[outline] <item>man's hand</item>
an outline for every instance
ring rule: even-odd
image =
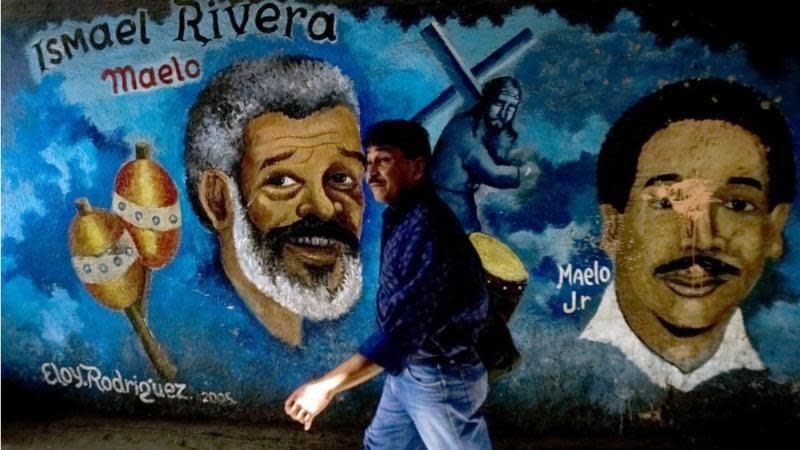
[[[368,360],[362,355],[357,353],[322,377],[307,383],[296,389],[287,399],[284,405],[285,412],[293,419],[303,424],[306,431],[309,430],[314,419],[318,415],[328,406],[334,395],[366,381],[380,373],[383,369],[378,365]]]
[[[294,391],[287,399],[284,406],[285,412],[293,419],[303,424],[306,431],[309,430],[315,417],[321,413],[328,405],[333,398],[334,392],[325,385],[325,383],[317,381],[312,381],[301,386]]]

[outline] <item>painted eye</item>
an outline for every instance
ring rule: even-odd
[[[287,187],[292,186],[298,184],[298,181],[291,177],[286,175],[278,175],[269,178],[266,183],[267,185],[277,187]]]
[[[667,197],[661,197],[663,198],[659,198],[653,199],[650,203],[651,207],[655,208],[656,209],[670,209],[672,208],[672,204],[669,198]]]
[[[733,211],[740,212],[744,212],[753,211],[756,207],[751,203],[741,199],[732,199],[725,203],[725,207]]]
[[[339,172],[331,175],[329,179],[331,182],[342,187],[347,187],[352,186],[355,182],[354,178],[348,174],[343,172]]]

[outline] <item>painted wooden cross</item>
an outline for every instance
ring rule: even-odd
[[[442,27],[434,20],[420,32],[423,38],[452,80],[453,84],[435,99],[416,114],[412,119],[423,124],[434,116],[458,95],[462,96],[463,104],[468,107],[477,102],[480,98],[481,87],[479,82],[498,70],[502,66],[513,59],[533,42],[533,32],[527,27],[469,70],[466,66],[461,57],[444,34]]]

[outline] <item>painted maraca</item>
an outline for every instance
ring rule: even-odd
[[[148,281],[148,269],[142,264],[133,238],[120,218],[110,212],[92,207],[86,198],[81,198],[76,201],[78,213],[71,223],[68,234],[73,268],[87,291],[101,304],[115,310],[123,310],[131,323],[144,349],[157,373],[166,380],[175,380],[177,369],[155,339],[144,318],[141,307],[137,308],[135,304],[145,298]]]
[[[139,260],[138,252],[132,237],[118,217],[105,210],[93,208],[85,197],[75,201],[78,211],[69,228],[69,243],[72,256],[72,265],[78,277],[92,296],[105,306],[117,310],[127,308],[142,296],[146,282],[146,270]]]
[[[112,211],[122,219],[136,244],[143,265],[152,269],[157,269],[166,265],[175,257],[180,241],[181,214],[178,202],[178,192],[174,182],[164,168],[150,158],[151,150],[147,143],[136,143],[136,159],[123,165],[116,176],[112,198]]]

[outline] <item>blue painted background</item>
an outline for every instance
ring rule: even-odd
[[[293,350],[276,340],[251,316],[224,276],[219,263],[216,238],[202,226],[192,212],[184,181],[183,154],[187,111],[213,74],[235,61],[283,53],[315,55],[339,66],[354,81],[360,100],[362,128],[381,119],[411,117],[450,84],[447,76],[419,36],[419,26],[406,30],[383,20],[383,10],[375,9],[363,22],[337,10],[337,43],[312,43],[298,26],[292,39],[251,32],[240,38],[227,37],[204,47],[195,42],[175,42],[177,14],[150,25],[151,43],[89,52],[38,76],[29,34],[4,25],[2,45],[2,377],[36,389],[50,389],[42,379],[42,363],[97,365],[104,373],[157,378],[123,314],[102,307],[84,290],[71,268],[66,229],[75,213],[74,199],[86,195],[94,205],[108,208],[116,170],[131,157],[135,141],[151,141],[157,159],[177,182],[184,221],[180,251],[173,263],[153,274],[149,321],[157,338],[179,368],[179,379],[196,391],[229,392],[240,404],[215,409],[199,403],[164,400],[150,407],[123,395],[65,388],[59,390],[106,408],[156,409],[190,414],[206,411],[231,417],[280,417],[283,399],[299,384],[328,370],[353,351],[373,329],[380,209],[369,197],[361,243],[365,282],[363,298],[341,320],[304,324],[305,343]],[[534,32],[535,44],[497,73],[513,75],[523,83],[524,99],[516,121],[521,146],[535,151],[540,172],[536,180],[515,190],[480,193],[483,224],[518,251],[530,273],[529,287],[510,325],[524,359],[514,374],[493,387],[489,408],[523,427],[531,410],[556,412],[542,424],[566,421],[568,412],[583,408],[616,418],[635,402],[657,401],[664,395],[634,370],[620,370],[621,354],[598,355],[596,348],[579,344],[577,337],[599,301],[604,286],[576,288],[593,299],[588,310],[567,316],[561,308],[571,289],[556,289],[559,264],[585,268],[595,261],[612,266],[599,247],[599,219],[594,184],[596,156],[607,129],[624,108],[664,83],[698,76],[732,77],[778,98],[795,136],[800,136],[800,71],[794,66],[786,80],[767,80],[749,66],[743,51],[735,47],[720,54],[691,39],[680,39],[667,48],[657,47],[654,35],[641,31],[638,17],[623,10],[606,32],[596,34],[581,26],[572,26],[558,16],[527,8],[518,10],[498,28],[483,20],[470,29],[448,22],[443,28],[470,67],[527,26]],[[800,337],[800,208],[795,207],[785,230],[785,256],[764,274],[772,281],[751,297],[745,310],[748,333],[776,383],[800,382],[800,346],[794,344]],[[99,76],[104,67],[159,65],[173,56],[201,61],[203,76],[195,83],[115,96]],[[374,382],[342,396],[324,421],[368,420],[380,386]],[[428,125],[434,139],[455,110],[449,110]],[[40,31],[47,37],[82,24],[65,22]]]

